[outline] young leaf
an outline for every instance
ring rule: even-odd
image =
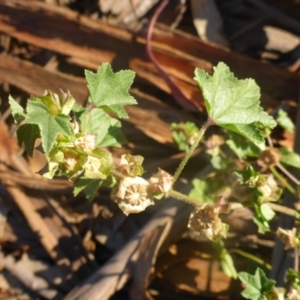
[[[98,179],[97,180],[84,177],[81,177],[76,183],[73,192],[75,197],[76,196],[82,191],[86,194],[87,199],[90,201],[92,201],[95,196],[96,196],[97,192],[100,187],[102,183],[102,181]]]
[[[38,126],[34,124],[22,124],[17,130],[17,135],[18,143],[20,147],[24,144],[25,145],[25,149],[28,154],[28,155],[32,157],[34,148],[35,142],[37,138],[40,138],[40,131]]]
[[[19,104],[19,103],[14,100],[11,95],[9,95],[9,99],[8,102],[9,102],[12,113],[12,115],[15,121],[16,122],[18,123],[24,120],[26,115],[23,108]]]
[[[85,124],[82,129],[84,133],[96,134],[96,144],[101,147],[109,147],[113,146],[116,147],[120,147],[126,140],[120,130],[121,126],[121,122],[113,118],[112,118],[100,108],[94,108],[89,114],[85,114],[86,119],[84,122]]]
[[[221,265],[223,271],[228,277],[236,279],[238,278],[238,274],[236,269],[234,263],[233,259],[231,255],[226,248],[223,241],[219,241],[216,248],[217,248],[219,252],[219,256]]]
[[[270,231],[270,227],[268,221],[272,219],[275,215],[275,214],[271,208],[269,207],[267,203],[260,205],[255,205],[255,213],[253,217],[254,224],[255,223],[258,227],[258,232],[262,234],[266,233],[266,232]]]
[[[197,68],[195,71],[195,79],[202,91],[209,117],[218,125],[238,133],[246,137],[258,145],[264,143],[264,137],[263,130],[266,128],[272,128],[277,125],[273,118],[263,111],[259,104],[260,93],[259,88],[253,79],[238,80],[230,71],[228,67],[223,63],[219,63],[214,69],[214,74],[211,76],[204,71]]]
[[[189,194],[189,197],[196,199],[201,203],[206,203],[213,204],[214,202],[214,198],[216,194],[220,189],[223,185],[223,182],[222,182],[218,180],[212,180],[196,178],[192,182],[193,187]]]
[[[96,74],[90,71],[86,70],[85,73],[86,79],[88,83],[88,87],[90,94],[90,102],[96,105],[96,107],[116,113],[120,118],[127,118],[128,116],[126,112],[123,107],[125,105],[130,105],[137,104],[135,100],[128,92],[129,89],[133,81],[135,75],[133,71],[125,70],[115,73],[112,71],[111,67],[108,63],[104,63],[98,70]]]
[[[240,272],[238,275],[239,279],[246,285],[246,289],[240,294],[247,299],[256,300],[264,300],[271,299],[270,296],[273,292],[273,288],[275,285],[275,281],[273,280],[268,279],[264,273],[260,268],[258,268],[253,276],[245,272]]]
[[[293,132],[295,130],[295,126],[294,124],[288,115],[284,110],[280,109],[279,109],[277,117],[277,123],[284,129],[290,132]]]
[[[47,154],[51,150],[55,142],[55,140],[58,134],[71,135],[70,121],[70,117],[65,115],[59,114],[55,117],[50,114],[47,107],[42,103],[34,101],[28,101],[27,108],[26,122],[29,124],[35,124],[39,127],[42,140],[43,149]]]
[[[242,159],[246,159],[248,156],[253,157],[259,157],[261,150],[264,150],[258,147],[253,143],[244,137],[235,133],[236,132],[228,131],[229,139],[226,140],[226,143],[231,150],[236,154],[238,158]]]
[[[273,219],[275,215],[275,213],[269,205],[268,203],[264,203],[260,205],[260,211],[262,215],[266,221],[269,221]]]
[[[285,147],[281,147],[279,148],[280,154],[280,162],[286,165],[288,165],[296,168],[300,168],[300,155],[292,151]]]
[[[263,234],[270,231],[270,229],[269,224],[258,215],[254,215],[253,218],[254,223],[258,226],[258,232],[261,234]]]
[[[195,137],[198,133],[199,132],[199,128],[192,122],[181,122],[179,123],[172,123],[170,127],[172,134],[173,139],[178,146],[179,150],[183,151],[188,152],[191,147],[191,145],[193,145]]]

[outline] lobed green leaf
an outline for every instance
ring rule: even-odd
[[[29,100],[27,106],[26,123],[31,124],[35,124],[39,127],[42,140],[42,145],[44,150],[46,154],[50,152],[55,142],[56,138],[59,134],[70,135],[71,133],[70,121],[70,117],[66,115],[60,114],[53,116],[49,111],[46,105],[42,103]]]
[[[294,124],[288,115],[284,110],[280,109],[279,109],[277,117],[277,123],[284,129],[290,132],[293,132],[295,130],[295,126]]]
[[[12,115],[15,121],[16,122],[18,123],[24,120],[26,116],[25,112],[21,105],[17,102],[15,101],[11,95],[9,95],[8,102],[9,102],[12,113]]]
[[[238,275],[239,279],[246,285],[246,289],[242,292],[242,297],[243,295],[246,299],[257,300],[263,300],[272,299],[267,296],[269,295],[273,292],[273,288],[275,285],[275,281],[273,280],[268,279],[264,273],[260,268],[258,268],[255,273],[254,275],[249,274],[245,272],[240,272]]]
[[[211,76],[204,71],[197,68],[195,71],[195,79],[202,91],[209,117],[218,125],[240,134],[246,137],[256,144],[259,145],[264,143],[264,127],[273,128],[277,125],[273,118],[263,111],[259,104],[260,93],[259,88],[253,79],[238,80],[224,63],[220,62],[214,69],[214,74]]]
[[[116,73],[113,72],[111,67],[108,63],[104,63],[101,67],[98,68],[97,73],[92,72],[87,70],[85,72],[86,79],[88,83],[88,87],[90,94],[90,102],[99,108],[116,113],[118,117],[123,118],[128,118],[127,114],[123,107],[125,105],[130,105],[137,104],[134,98],[128,93],[129,89],[132,84],[135,75],[133,71],[128,70],[124,70]]]

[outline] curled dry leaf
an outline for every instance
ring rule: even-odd
[[[111,196],[114,201],[116,201],[121,210],[127,215],[131,213],[138,213],[145,210],[149,206],[154,204],[154,202],[150,196],[149,197],[148,190],[149,184],[146,180],[141,177],[126,177],[125,179],[121,180],[114,190],[112,192]]]
[[[291,230],[285,230],[279,227],[276,232],[276,234],[281,240],[284,244],[285,248],[285,250],[289,249],[297,247],[296,246],[296,229],[294,228]]]
[[[293,300],[300,300],[300,290],[298,287],[298,289],[296,288],[292,288],[288,294],[287,295],[288,299]]]

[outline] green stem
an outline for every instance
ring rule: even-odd
[[[281,174],[277,171],[275,167],[271,166],[270,165],[270,169],[274,176],[280,180],[283,184],[292,194],[296,195],[296,191],[295,190]]]
[[[280,205],[276,203],[270,202],[268,202],[268,204],[274,211],[282,213],[293,217],[297,215],[298,214],[296,210],[289,208],[285,206]]]
[[[192,198],[186,195],[172,189],[168,192],[168,196],[170,196],[179,200],[183,201],[196,207],[200,207],[203,206],[203,203],[201,203],[195,199]]]
[[[210,126],[215,124],[213,120],[209,118],[204,124],[200,130],[196,139],[194,143],[181,162],[179,166],[174,175],[173,180],[173,186],[175,182],[176,182],[185,166],[188,161],[196,148],[203,137],[203,136],[206,131]]]
[[[239,249],[231,249],[230,252],[233,253],[239,254],[239,255],[255,262],[261,265],[263,265],[270,270],[271,270],[272,266],[264,261],[264,260],[252,254]]]
[[[127,176],[126,176],[115,169],[111,169],[110,171],[112,175],[113,175],[119,178],[120,179],[124,180]]]

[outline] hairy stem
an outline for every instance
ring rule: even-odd
[[[186,195],[172,189],[168,192],[168,196],[170,196],[179,200],[183,201],[196,207],[203,206],[203,203],[200,202],[195,199],[192,198]]]
[[[210,126],[215,124],[213,120],[209,118],[204,124],[200,130],[196,139],[194,143],[181,162],[179,166],[174,175],[173,182],[173,186],[175,182],[176,182],[185,166],[188,161],[196,148],[203,137],[206,131]]]

